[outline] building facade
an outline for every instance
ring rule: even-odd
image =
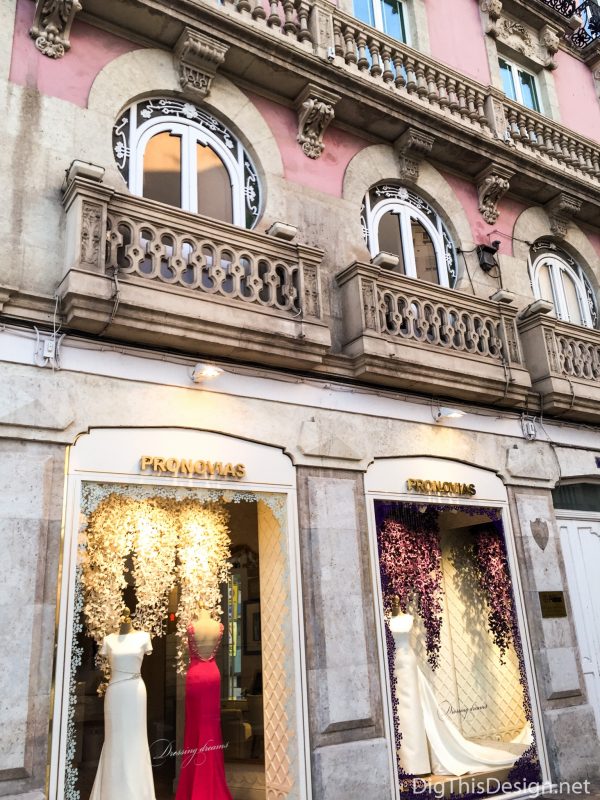
[[[600,10],[593,0],[226,0],[81,0],[5,0],[0,9],[3,191],[0,225],[7,247],[0,271],[2,609],[0,798],[89,800],[99,768],[110,689],[104,689],[103,637],[114,634],[128,609],[154,643],[141,671],[147,691],[147,730],[156,799],[173,797],[186,764],[185,630],[201,607],[222,621],[220,721],[226,780],[235,800],[339,800],[500,792],[520,796],[562,781],[600,781],[600,590],[600,318]]]

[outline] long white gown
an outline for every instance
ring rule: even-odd
[[[105,738],[90,800],[155,800],[155,795],[146,725],[147,713],[147,693],[140,672],[144,655],[152,652],[150,636],[147,632],[135,631],[124,635],[111,634],[104,639],[100,653],[108,657],[111,667],[111,678],[106,691],[104,708]]]
[[[397,712],[402,738],[402,743],[398,755],[401,765],[406,773],[419,775],[428,773],[458,776],[489,771],[499,768],[512,766],[532,741],[531,728],[527,725],[522,734],[510,743],[498,743],[492,746],[484,745],[466,739],[454,725],[441,711],[432,689],[426,677],[420,669],[409,642],[413,619],[412,615],[402,614],[392,618],[390,625],[396,646],[395,661]]]

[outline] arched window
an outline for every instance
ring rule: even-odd
[[[536,298],[552,302],[558,319],[587,327],[598,328],[598,311],[595,296],[591,285],[583,270],[568,254],[560,250],[552,241],[539,241],[532,246],[531,259],[531,274],[533,290]]]
[[[185,210],[249,228],[254,226],[258,218],[260,207],[260,189],[256,171],[247,153],[239,142],[223,124],[201,107],[186,101],[169,98],[151,98],[134,104],[125,111],[113,129],[113,145],[118,167],[132,192]]]
[[[454,287],[457,276],[457,263],[455,247],[447,229],[439,216],[428,203],[405,187],[386,184],[373,187],[364,199],[362,210],[363,235],[372,257],[381,252],[387,252],[399,257],[399,263],[395,270],[401,274],[445,286]]]

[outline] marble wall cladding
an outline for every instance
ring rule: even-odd
[[[62,493],[62,471],[65,449],[31,443],[25,449],[14,442],[0,444],[0,614],[5,623],[0,630],[0,779],[0,797],[43,785],[46,760],[54,635],[54,626]]]
[[[311,736],[314,796],[324,800],[351,796],[351,788],[359,785],[378,797],[390,797],[389,750],[383,739],[382,701],[362,477],[359,473],[300,467],[298,474],[300,529],[308,683],[309,721]]]

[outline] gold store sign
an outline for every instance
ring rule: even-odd
[[[407,491],[431,495],[435,494],[446,495],[473,496],[476,494],[476,488],[474,484],[468,484],[459,482],[455,482],[409,478],[407,481]]]
[[[203,460],[187,459],[142,455],[140,459],[140,471],[150,470],[154,473],[168,473],[172,475],[183,475],[210,478],[220,477],[242,479],[246,474],[246,466],[240,463],[236,464]]]

